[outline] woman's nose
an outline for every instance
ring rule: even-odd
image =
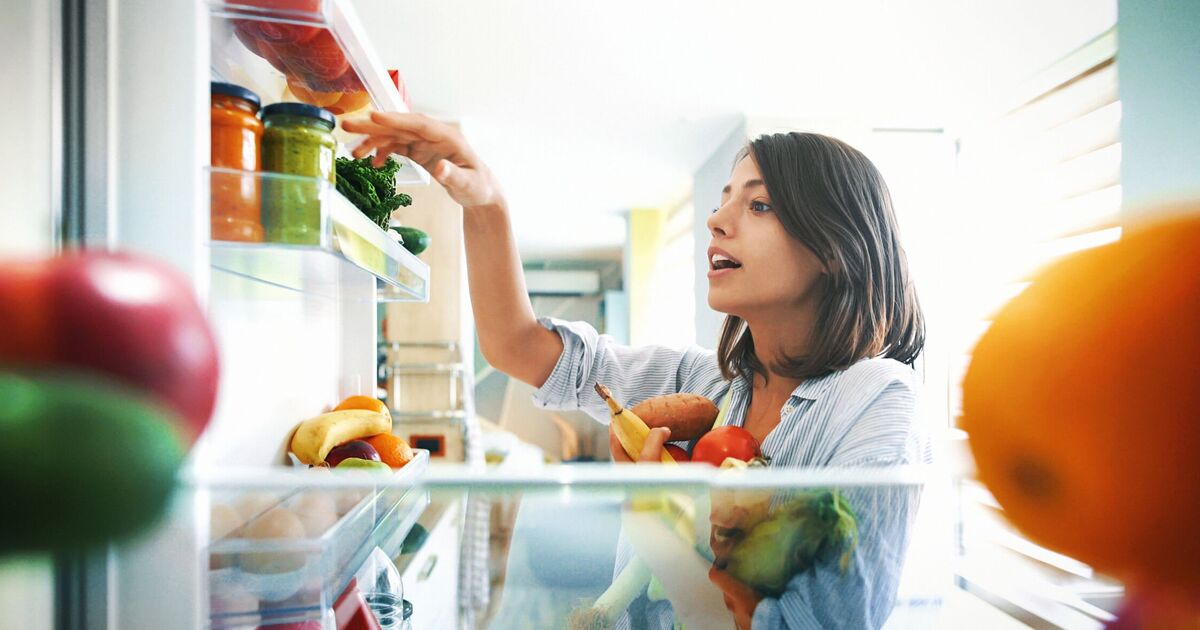
[[[723,212],[723,205],[712,212],[706,221],[706,225],[713,236],[720,236],[724,237],[729,236],[729,229],[728,222]]]

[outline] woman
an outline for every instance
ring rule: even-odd
[[[838,140],[814,134],[778,134],[757,138],[739,154],[720,203],[709,218],[709,306],[727,315],[718,350],[622,347],[584,323],[535,318],[527,295],[504,197],[495,178],[457,130],[421,115],[372,113],[370,120],[345,122],[345,130],[368,135],[354,151],[356,158],[375,152],[379,163],[390,153],[405,155],[425,167],[464,209],[464,229],[471,297],[481,350],[493,367],[539,388],[535,400],[545,407],[582,409],[606,422],[609,412],[592,387],[603,382],[628,406],[655,395],[682,392],[700,393],[727,406],[725,423],[745,427],[758,441],[772,466],[883,466],[920,463],[927,458],[912,424],[915,405],[911,366],[924,344],[924,322],[909,277],[887,189],[875,166],[859,152]],[[904,487],[853,492],[850,501],[859,514],[860,543],[847,572],[823,564],[793,579],[783,596],[767,599],[719,570],[711,574],[740,628],[862,628],[882,626],[891,610],[918,492]],[[656,462],[670,432],[656,428],[638,460]],[[646,607],[647,624],[670,623],[669,605],[663,601]],[[611,434],[614,460],[629,461]]]

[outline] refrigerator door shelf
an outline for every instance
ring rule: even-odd
[[[264,104],[286,101],[300,101],[328,109],[338,116],[364,116],[368,111],[409,112],[409,107],[398,74],[394,81],[372,49],[350,0],[210,0],[208,4],[211,21],[211,71],[213,79],[243,86],[257,93]],[[429,184],[429,173],[405,158],[399,158],[407,164],[396,177],[399,183]],[[341,139],[345,144],[351,138],[342,135]]]
[[[295,475],[310,477],[321,474],[305,470],[273,472],[238,479],[234,476],[202,480],[205,485],[212,484],[213,525],[216,529],[218,511],[251,512],[246,521],[213,542],[209,548],[210,625],[213,630],[321,620],[377,547],[390,558],[399,555],[405,537],[429,503],[429,491],[418,484],[429,464],[428,452],[417,450],[415,458],[376,487],[370,472],[364,472],[356,485],[344,487],[314,487],[277,494],[286,484],[275,483],[276,494],[261,486],[288,474],[296,485],[305,485]]]
[[[275,286],[336,299],[341,296],[340,279],[348,265],[370,273],[377,278],[376,300],[383,302],[428,302],[430,268],[364,215],[329,183],[318,179],[273,173],[244,171],[211,167],[213,187],[240,188],[256,192],[247,194],[248,199],[260,198],[263,205],[263,223],[267,242],[259,243],[214,240],[210,242],[211,265],[215,269]],[[283,205],[282,210],[268,211],[269,204]]]

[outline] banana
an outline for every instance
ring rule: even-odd
[[[301,422],[291,438],[291,450],[304,464],[321,465],[331,449],[342,443],[391,431],[392,421],[389,414],[360,409],[351,409],[325,413]]]
[[[650,430],[648,426],[643,420],[630,410],[625,408],[613,398],[608,388],[600,384],[596,384],[595,388],[597,392],[606,402],[611,412],[611,423],[619,440],[629,457],[635,460],[639,457]],[[661,456],[661,463],[676,463],[669,453],[664,450]]]

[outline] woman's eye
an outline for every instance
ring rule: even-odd
[[[712,214],[716,214],[718,212],[719,208],[713,208],[710,213]]]
[[[772,206],[764,202],[756,200],[751,202],[750,207],[754,212],[768,212],[773,210]]]

